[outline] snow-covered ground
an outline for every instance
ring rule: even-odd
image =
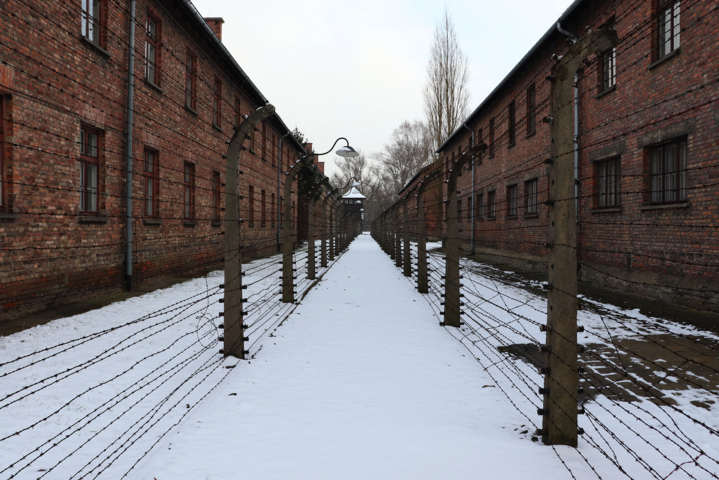
[[[463,262],[466,323],[461,330],[438,327],[440,256],[432,255],[435,278],[431,295],[420,295],[368,235],[361,235],[325,274],[298,306],[279,303],[278,257],[247,264],[251,361],[222,358],[217,341],[221,272],[0,339],[0,478],[267,479],[339,479],[596,478],[717,478],[717,412],[690,402],[702,401],[712,409],[711,379],[663,393],[672,403],[652,402],[630,388],[611,393],[599,368],[631,361],[624,352],[607,348],[613,338],[629,341],[654,335],[699,336],[713,342],[717,338],[684,326],[658,321],[602,303],[579,313],[595,357],[582,357],[594,385],[584,404],[588,414],[579,421],[585,432],[578,448],[544,446],[531,438],[542,419],[538,416],[540,375],[522,356],[499,352],[497,347],[543,343],[538,325],[546,321],[544,298],[522,287],[498,280],[489,267]],[[302,279],[306,252],[297,252],[298,277]],[[653,362],[645,361],[661,379],[671,376]],[[625,391],[637,395],[631,402],[622,397]],[[298,290],[308,289],[310,281],[301,280]]]

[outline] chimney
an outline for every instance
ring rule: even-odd
[[[213,17],[209,18],[204,18],[204,20],[213,32],[220,42],[222,40],[222,25],[224,22],[223,18],[219,17]]]

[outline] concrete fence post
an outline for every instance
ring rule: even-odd
[[[576,447],[578,438],[577,407],[578,374],[577,353],[577,247],[575,173],[573,154],[573,79],[582,62],[591,54],[607,50],[617,43],[616,31],[601,30],[588,34],[573,44],[555,66],[551,88],[551,116],[546,119],[550,124],[550,153],[548,178],[549,182],[549,196],[546,203],[549,207],[548,276],[549,282],[546,336],[546,366],[544,370],[543,407],[539,413],[543,415],[541,436],[544,443],[551,445],[562,444]]]
[[[242,221],[239,215],[240,211],[239,178],[239,157],[243,142],[258,122],[274,114],[275,108],[268,104],[256,110],[243,121],[230,140],[226,156],[225,193],[225,265],[223,309],[224,325],[223,346],[222,353],[226,356],[232,355],[243,360],[247,353],[244,348],[246,339],[244,331],[243,318],[244,314],[243,307],[244,300],[242,296],[243,291],[241,261],[240,226]]]
[[[395,226],[395,263],[396,267],[401,268],[402,266],[402,244],[401,231],[402,233],[400,218],[400,201],[398,200],[394,207],[393,215]]]
[[[403,202],[404,209],[403,214],[403,225],[404,255],[404,270],[403,272],[404,276],[410,277],[412,273],[411,256],[409,224],[409,218],[408,205],[410,196],[409,191]]]
[[[475,154],[482,151],[486,148],[485,143],[471,148],[454,161],[447,180],[447,204],[446,227],[446,249],[444,318],[443,325],[448,326],[458,327],[462,324],[460,319],[462,302],[461,303],[459,264],[459,248],[457,198],[457,182],[465,165],[471,161]]]

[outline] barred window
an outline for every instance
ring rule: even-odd
[[[620,205],[620,158],[613,158],[595,163],[596,176],[597,202],[597,208],[606,208],[615,207]]]
[[[188,51],[187,53],[186,68],[185,102],[185,105],[189,108],[193,110],[196,108],[196,78],[197,60],[195,55]]]
[[[82,0],[81,5],[82,9],[81,18],[81,33],[83,37],[95,45],[102,46],[103,26],[102,20],[106,6],[106,0]]]
[[[157,151],[149,149],[145,149],[144,154],[144,165],[143,169],[144,189],[144,213],[146,217],[150,217],[157,218],[159,214],[158,210],[159,194],[159,155]]]
[[[517,217],[517,185],[512,185],[507,187],[506,195],[507,209],[507,217]]]
[[[530,215],[538,213],[538,180],[537,178],[525,182],[525,207],[526,213]]]
[[[84,213],[98,213],[98,208],[99,165],[99,143],[100,131],[83,125],[81,128],[80,163],[80,211]]]
[[[221,217],[220,212],[221,214],[221,186],[220,173],[217,171],[212,171],[212,218],[214,222],[219,222]]]
[[[185,161],[183,183],[184,199],[183,197],[184,205],[184,218],[187,220],[192,220],[195,216],[195,165]]]
[[[508,147],[515,145],[516,135],[516,130],[515,107],[515,101],[513,100],[509,103],[508,108]]]
[[[680,1],[668,0],[660,0],[658,12],[658,57],[661,58],[676,50],[680,47]]]
[[[536,130],[536,89],[535,84],[531,84],[527,89],[526,95],[527,97],[526,103],[527,105],[527,118],[526,123],[527,135],[533,134]]]
[[[488,214],[488,218],[495,218],[496,216],[496,191],[490,191],[492,192],[488,192],[487,199]]]
[[[148,14],[145,27],[146,33],[145,58],[146,59],[145,72],[145,76],[146,80],[155,85],[160,85],[159,69],[160,59],[160,52],[159,48],[160,42],[160,22],[150,14]]]
[[[687,199],[687,141],[683,139],[649,149],[650,167],[651,204],[675,203]]]

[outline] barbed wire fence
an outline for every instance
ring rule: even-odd
[[[719,399],[719,364],[715,359],[719,343],[717,335],[694,327],[628,312],[565,289],[552,281],[528,281],[469,259],[452,259],[459,263],[459,275],[451,275],[448,266],[452,241],[468,243],[472,215],[476,216],[475,245],[490,250],[499,261],[516,259],[511,252],[520,251],[540,256],[559,246],[579,256],[581,268],[612,276],[601,268],[601,255],[613,255],[621,263],[622,248],[610,242],[572,244],[549,239],[550,227],[541,221],[512,222],[522,210],[521,197],[493,196],[491,204],[486,199],[493,186],[553,167],[575,154],[572,142],[553,152],[550,147],[513,162],[499,174],[479,180],[474,189],[464,187],[450,193],[452,169],[461,176],[473,173],[471,164],[489,160],[493,151],[510,143],[507,130],[496,136],[484,152],[477,153],[475,145],[467,145],[453,162],[446,151],[444,168],[429,172],[404,191],[397,203],[380,215],[373,225],[372,235],[423,294],[444,329],[467,349],[521,416],[527,437],[549,444],[572,478],[588,478],[586,471],[599,478],[718,478],[719,450],[715,447],[719,426],[711,412]],[[639,268],[660,268],[673,272],[697,268],[713,279],[719,271],[716,236],[711,234],[700,256],[681,245],[662,240],[662,234],[671,235],[670,229],[682,229],[690,235],[714,232],[719,226],[708,216],[646,218],[639,222],[579,214],[575,227],[580,231],[605,226],[650,228],[659,245],[634,252]],[[699,80],[676,95],[654,98],[652,103],[620,112],[582,130],[582,149],[595,149],[683,117],[687,107],[673,108],[675,101],[684,100],[697,112],[716,101],[716,79]],[[552,383],[552,393],[574,398],[576,411],[554,403],[551,407],[562,416],[580,415],[576,428],[580,447],[571,450],[547,440],[547,429],[567,430],[548,416],[546,379],[554,374],[548,364],[552,358],[559,367],[578,373],[577,391],[558,382]],[[539,191],[537,219],[546,214],[553,226],[552,208],[577,204],[581,209],[597,199],[589,187],[560,194],[549,186]],[[701,204],[718,186],[708,173],[719,168],[716,157],[686,165],[686,176],[698,180],[685,183],[686,196]],[[582,338],[581,345],[546,322],[555,295],[571,296],[578,305],[576,334]],[[556,81],[551,75],[537,82],[536,91],[547,95],[538,99],[537,117],[551,125],[572,110],[573,98],[551,105],[549,93]],[[644,173],[620,171],[623,198],[645,198]],[[618,56],[636,46],[653,28],[649,19],[626,32],[616,47]],[[701,3],[683,3],[682,35],[691,34],[714,10],[700,16],[691,14]],[[575,360],[563,360],[547,342],[548,333],[576,346]],[[702,298],[719,292],[685,283],[676,285],[676,291]],[[594,185],[597,173],[580,166],[577,185]],[[438,249],[442,244],[425,245],[427,235],[444,240],[445,253],[426,251],[429,246]],[[448,308],[460,314],[461,322],[453,327],[445,324]],[[650,120],[641,117],[649,108],[661,109],[661,116]],[[630,69],[646,56],[622,63],[622,71]],[[507,124],[506,110],[495,121],[495,125]],[[634,2],[624,10],[626,17],[641,4]],[[617,126],[631,118],[630,132]],[[473,162],[460,162],[463,156],[471,156]],[[455,298],[447,292],[454,289],[460,292]],[[455,232],[448,223],[458,222]],[[610,136],[595,134],[611,130]],[[557,267],[551,259],[547,268]],[[477,145],[488,141],[479,137]]]

